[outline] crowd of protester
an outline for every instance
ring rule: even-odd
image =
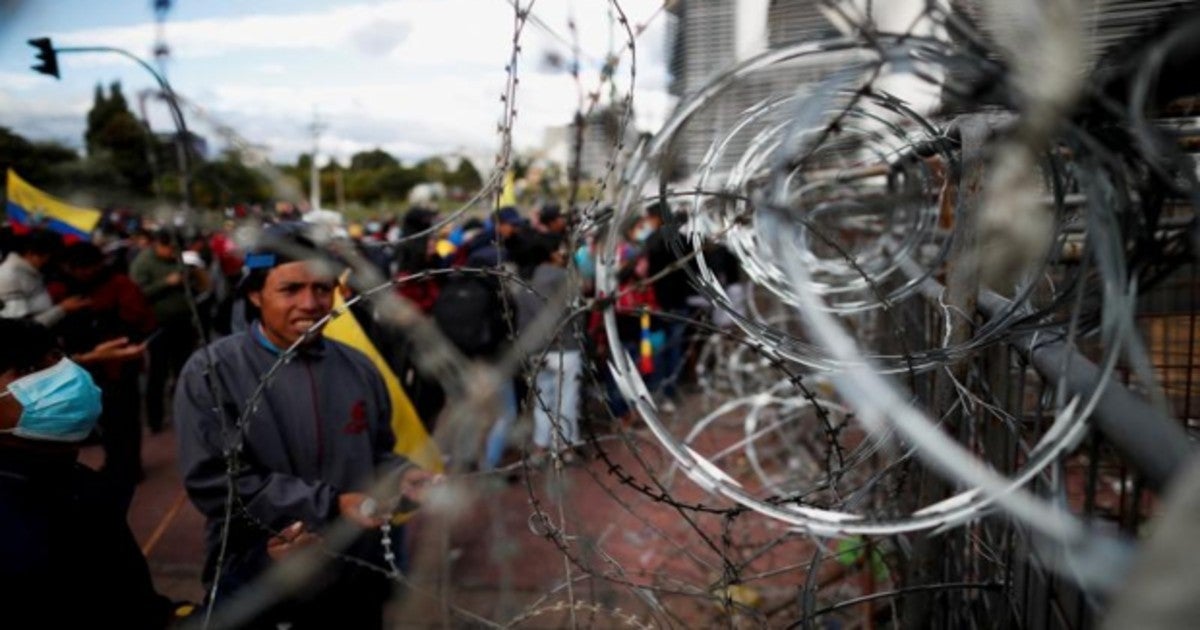
[[[172,424],[180,438],[181,466],[189,495],[210,519],[210,535],[224,530],[223,450],[204,426],[217,403],[200,401],[206,380],[231,369],[229,391],[248,392],[285,345],[301,343],[319,426],[327,398],[359,396],[348,433],[386,431],[386,407],[371,407],[380,386],[373,377],[329,391],[312,370],[327,370],[326,381],[361,368],[360,359],[333,353],[296,331],[330,312],[336,282],[292,266],[303,262],[282,251],[243,251],[234,239],[235,222],[208,231],[147,224],[134,215],[112,214],[98,228],[92,241],[68,242],[45,227],[9,225],[0,230],[0,310],[6,347],[15,336],[39,341],[18,358],[6,356],[0,398],[0,418],[0,448],[24,456],[5,459],[4,470],[26,481],[0,487],[5,533],[26,534],[19,521],[44,518],[48,510],[84,509],[52,498],[64,492],[81,500],[75,485],[104,486],[117,515],[128,509],[142,472],[142,428],[157,434]],[[577,307],[606,302],[595,290],[597,242],[574,236],[574,214],[550,202],[527,212],[508,206],[482,217],[443,222],[435,211],[414,206],[400,218],[334,226],[334,236],[350,239],[374,269],[435,322],[447,340],[468,358],[487,361],[508,353],[516,340],[538,318],[554,322],[522,359],[522,369],[502,384],[481,457],[467,466],[494,470],[528,448],[539,462],[551,451],[569,462],[585,451],[580,423],[588,400],[607,400],[611,412],[588,414],[595,429],[604,418],[627,419],[630,413],[605,367],[609,345],[600,310]],[[677,405],[689,347],[698,330],[688,325],[702,305],[688,277],[682,221],[656,203],[626,226],[618,249],[617,336],[664,411]],[[360,509],[364,495],[345,491],[349,478],[336,480],[340,491],[324,490],[322,439],[318,431],[315,468],[305,468],[309,451],[287,443],[259,445],[260,450],[280,452],[280,465],[265,464],[253,501],[280,505],[263,512],[286,540],[242,536],[260,553],[245,562],[266,563],[279,551],[315,535],[325,519],[343,516],[374,524]],[[439,383],[422,372],[409,339],[375,314],[372,301],[363,300],[351,311],[398,377],[419,418],[431,434],[447,398]],[[72,390],[58,393],[95,406],[94,415],[79,409],[70,435],[37,433],[34,399],[18,399],[22,379],[53,389],[64,377],[49,374],[69,363]],[[0,573],[6,582],[56,569],[41,565],[29,548],[10,548],[7,538]],[[310,228],[288,207],[281,212],[240,218],[290,235]],[[159,626],[162,602],[141,586],[126,596],[137,597],[138,626]],[[103,446],[104,466],[92,477],[73,462],[78,447],[91,440]],[[728,252],[710,248],[707,263],[727,286],[738,283],[738,267]],[[216,375],[190,361],[203,339],[214,340],[207,356],[223,356]],[[376,466],[407,468],[384,457],[392,438],[380,433],[367,453]],[[48,479],[67,485],[31,503],[27,496]],[[142,582],[145,560],[123,557],[120,561]],[[129,530],[113,525],[110,534],[124,552]],[[532,431],[513,431],[520,418],[532,418]],[[312,508],[298,517],[286,509],[300,503]],[[64,425],[63,413],[49,412],[49,423]],[[54,557],[52,538],[36,539]],[[514,438],[529,433],[532,445]]]

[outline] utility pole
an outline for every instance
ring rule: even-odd
[[[313,119],[309,129],[312,139],[312,153],[310,177],[310,211],[314,211],[320,208],[320,174],[317,162],[320,136],[327,126],[320,119],[314,107]]]

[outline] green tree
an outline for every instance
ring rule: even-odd
[[[53,143],[34,143],[4,127],[0,127],[0,178],[11,168],[24,178],[40,187],[54,187],[61,183],[55,170],[60,165],[78,160],[76,152],[66,147]]]
[[[447,184],[457,186],[468,191],[472,191],[477,190],[482,187],[482,178],[479,172],[468,159],[463,158],[454,172],[448,179]]]
[[[193,171],[194,200],[200,207],[217,208],[229,206],[238,203],[258,203],[267,201],[271,196],[271,190],[269,182],[260,172],[245,165],[235,152],[225,152],[220,159],[202,164]]]
[[[380,170],[376,184],[380,198],[388,200],[401,200],[406,199],[409,192],[414,186],[423,180],[423,173],[418,169],[407,169],[401,166],[384,168]]]
[[[118,199],[127,199],[129,194],[121,192],[130,189],[129,182],[110,160],[89,157],[59,164],[52,169],[51,181],[69,184],[71,190],[61,192],[72,192],[82,190],[90,191],[102,196],[106,204]]]
[[[421,161],[417,164],[416,168],[424,180],[430,182],[440,182],[445,183],[449,169],[445,161],[439,157],[432,157]]]
[[[381,175],[385,169],[377,170],[350,170],[345,177],[345,192],[348,200],[366,205],[371,205],[381,200],[383,195],[380,185]]]
[[[110,161],[135,192],[148,193],[153,177],[153,173],[149,163],[149,151],[156,149],[153,139],[149,137],[145,127],[130,113],[119,82],[113,82],[106,97],[102,86],[97,86],[92,109],[88,112],[85,139],[88,154],[90,158]]]
[[[357,171],[376,170],[388,167],[397,167],[401,165],[395,157],[379,148],[369,151],[360,152],[351,156],[350,165],[350,170]]]

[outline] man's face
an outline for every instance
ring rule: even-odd
[[[499,235],[502,240],[506,240],[516,232],[516,223],[500,222],[497,229]]]
[[[556,234],[560,234],[565,232],[567,227],[565,217],[559,216],[546,224],[547,229],[548,231]]]
[[[175,257],[175,249],[173,245],[156,241],[154,244],[155,255],[164,260],[173,260]]]
[[[332,310],[334,282],[332,277],[318,273],[309,262],[290,262],[275,267],[267,274],[262,290],[248,294],[252,303],[260,309],[263,331],[271,342],[282,348],[288,347],[298,339],[319,320]]]

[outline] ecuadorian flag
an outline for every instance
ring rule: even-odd
[[[78,238],[85,241],[90,239],[90,234],[101,218],[101,211],[94,209],[74,206],[56,198],[36,188],[17,175],[13,170],[9,169],[7,173],[7,202],[5,210],[10,221],[25,226],[41,225],[61,234]]]

